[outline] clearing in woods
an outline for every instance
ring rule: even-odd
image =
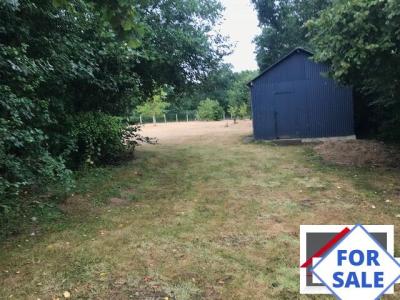
[[[144,134],[161,138],[159,144],[139,147],[136,160],[117,167],[91,171],[77,181],[77,191],[61,208],[66,214],[53,224],[31,228],[35,235],[28,234],[7,241],[0,247],[0,298],[29,299],[84,298],[105,299],[326,299],[322,296],[298,296],[299,224],[394,224],[396,235],[400,232],[400,190],[398,184],[400,177],[398,172],[382,168],[373,169],[328,165],[313,154],[312,146],[277,146],[267,143],[244,143],[244,137],[251,134],[251,122],[241,121],[236,125],[230,123],[228,128],[223,122],[146,125]],[[400,249],[397,237],[395,248]]]

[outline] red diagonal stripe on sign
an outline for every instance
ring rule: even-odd
[[[321,248],[313,255],[302,265],[301,264],[301,268],[306,268],[312,264],[312,262],[313,258],[320,257],[321,257],[331,248],[341,239],[348,233],[350,232],[350,229],[347,227],[340,232],[336,235],[326,244]]]

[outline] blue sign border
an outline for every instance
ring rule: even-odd
[[[331,292],[336,298],[341,300],[341,298],[327,285],[325,281],[320,278],[316,272],[315,269],[319,264],[347,238],[356,228],[360,227],[378,246],[394,261],[396,265],[400,268],[400,264],[378,241],[366,230],[364,226],[360,224],[356,224],[346,236],[342,239],[330,250],[324,256],[316,265],[312,267],[311,271]],[[385,292],[397,282],[400,278],[400,273],[397,278],[384,289],[375,299],[378,299],[383,296]]]

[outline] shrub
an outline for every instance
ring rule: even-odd
[[[71,137],[75,145],[75,150],[71,153],[70,162],[72,167],[75,168],[84,165],[95,165],[114,164],[118,162],[123,158],[127,156],[131,156],[137,143],[137,137],[134,133],[136,132],[135,128],[129,128],[127,123],[120,117],[113,116],[99,112],[89,112],[87,113],[81,113],[74,117]]]
[[[0,236],[15,232],[19,227],[21,219],[25,216],[32,203],[28,203],[25,199],[28,195],[47,192],[50,186],[60,185],[64,192],[71,188],[73,181],[71,172],[65,168],[64,159],[59,156],[52,156],[48,148],[48,136],[35,124],[50,126],[46,103],[41,101],[33,101],[28,98],[16,96],[7,86],[0,85]]]
[[[63,159],[60,157],[55,157],[50,154],[47,146],[48,138],[41,129],[34,126],[35,123],[48,123],[45,105],[38,104],[27,98],[19,97],[12,93],[8,87],[0,86],[0,195],[11,196],[18,196],[22,190],[31,189],[39,190],[45,182],[57,182],[68,180],[69,172],[65,170]]]
[[[201,120],[208,120],[206,121],[215,120],[219,120],[222,118],[223,114],[223,110],[219,103],[217,101],[207,98],[207,99],[200,102],[198,108],[197,107],[198,114],[198,118]]]

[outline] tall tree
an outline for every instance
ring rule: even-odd
[[[167,84],[175,88],[176,93],[182,92],[189,86],[204,79],[211,72],[219,67],[222,57],[228,53],[230,45],[224,37],[213,29],[220,18],[223,8],[219,0],[148,0],[139,5],[140,18],[146,25],[141,45],[138,49],[143,51],[145,56],[140,59],[135,71],[140,75],[143,89],[148,92],[153,91],[155,84]]]
[[[257,61],[260,69],[264,69],[270,65],[282,56],[294,48],[299,46],[308,47],[310,46],[308,38],[306,37],[307,31],[304,25],[306,21],[319,15],[320,11],[329,6],[332,0],[288,0],[284,1],[268,0],[252,0],[258,15],[259,23],[262,33],[255,38]]]

